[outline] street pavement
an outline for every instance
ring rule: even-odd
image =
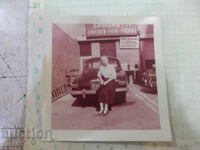
[[[159,120],[157,96],[156,94],[148,94],[141,91],[141,86],[129,85],[129,89],[127,93],[127,102],[123,104],[113,106],[111,111],[109,111],[109,114],[105,116],[100,116],[96,108],[91,105],[86,105],[86,107],[82,107],[79,102],[79,101],[74,98],[70,95],[66,95],[52,103],[52,128],[56,130],[124,130],[128,129],[135,130],[156,130],[160,129],[160,122]],[[84,99],[87,101],[95,101],[94,97],[89,99]]]

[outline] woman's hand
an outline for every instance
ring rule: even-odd
[[[111,78],[107,80],[102,84],[105,85],[107,84],[114,79]]]
[[[103,85],[106,85],[107,83],[108,82],[103,82],[102,86]]]
[[[112,80],[108,80],[104,82],[103,85],[109,84],[107,83],[111,81]]]
[[[105,83],[102,79],[100,82],[101,85],[106,85],[103,83]]]
[[[101,85],[105,85],[109,82],[107,81],[103,81],[102,80]]]

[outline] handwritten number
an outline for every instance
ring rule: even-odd
[[[40,8],[40,2],[33,2],[32,5],[33,3],[33,8]]]
[[[188,150],[188,146],[186,145],[181,145],[180,148],[180,150]]]
[[[36,144],[36,139],[34,138],[31,139],[31,144],[34,145]]]

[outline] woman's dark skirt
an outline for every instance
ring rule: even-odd
[[[116,81],[114,80],[111,81],[105,85],[101,85],[97,91],[98,99],[99,104],[101,102],[109,105],[113,105],[114,104],[115,96],[115,92],[117,85]]]

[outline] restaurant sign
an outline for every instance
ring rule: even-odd
[[[86,34],[87,38],[105,37],[120,36],[133,35],[137,35],[136,25],[134,24],[86,24]]]
[[[120,48],[139,48],[139,37],[137,36],[133,37],[120,37]]]

